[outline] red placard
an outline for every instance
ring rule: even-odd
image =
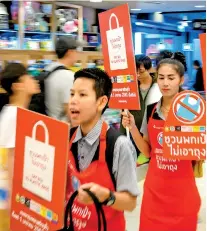
[[[15,158],[12,197],[11,212],[10,216],[11,220],[10,230],[17,231],[29,230],[38,231],[43,230],[52,231],[61,229],[63,227],[64,215],[64,209],[66,182],[68,151],[69,126],[65,123],[57,121],[53,119],[30,111],[18,108],[17,113],[17,124],[16,139]]]
[[[166,121],[165,126],[163,133],[163,140],[164,138],[163,146],[163,155],[168,158],[174,158],[182,160],[197,160],[206,159],[206,103],[202,97],[197,92],[191,91],[183,91],[177,95],[174,99]]]
[[[201,34],[199,35],[200,39],[200,43],[202,58],[202,68],[203,74],[204,84],[204,88],[206,91],[206,34],[204,33],[205,34]]]
[[[134,55],[134,51],[132,39],[132,33],[130,17],[129,9],[128,4],[125,4],[109,10],[99,14],[99,22],[101,34],[102,47],[104,60],[104,67],[110,76],[112,80],[113,84],[113,90],[109,104],[110,108],[124,109],[139,110],[140,106],[138,88],[137,78],[136,73],[136,68]]]

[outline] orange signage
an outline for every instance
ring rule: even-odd
[[[132,39],[132,33],[130,17],[129,9],[128,4],[125,4],[112,9],[111,9],[99,14],[99,21],[101,33],[102,48],[103,52],[104,60],[104,67],[107,72],[110,76],[113,83],[113,90],[109,104],[110,108],[139,110],[140,106],[137,80],[135,60],[134,55],[134,51]]]
[[[52,231],[61,229],[63,226],[65,201],[66,179],[67,168],[68,148],[69,127],[66,123],[60,122],[48,117],[26,110],[18,108],[17,115],[17,124],[16,139],[15,158],[12,196],[11,215],[11,231],[29,230],[38,231],[43,230]]]
[[[164,156],[168,158],[177,158],[181,160],[200,160],[206,158],[206,103],[202,97],[197,92],[191,91],[183,91],[177,95],[174,99],[166,121],[165,126],[163,133],[163,142]]]

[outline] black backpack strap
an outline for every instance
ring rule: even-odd
[[[113,128],[111,126],[107,132],[106,141],[107,146],[106,147],[106,160],[107,164],[110,174],[112,180],[114,185],[115,190],[116,188],[116,182],[115,177],[113,173],[113,164],[114,150],[115,144],[119,136],[123,135],[122,134]]]
[[[80,171],[78,159],[78,142],[74,143],[73,143],[71,147],[71,150],[74,156],[74,157],[76,168],[79,172]],[[73,127],[75,128],[71,128],[70,131],[70,138],[69,136],[70,140],[77,129],[79,127]]]
[[[48,78],[48,76],[49,76],[56,71],[61,70],[69,70],[69,69],[62,65],[58,66],[51,71],[48,71],[48,75],[45,77]]]
[[[154,103],[147,106],[147,124],[149,120],[149,119],[151,116],[152,112],[154,108],[157,103]],[[154,118],[152,119],[161,120],[161,119],[158,115],[156,111],[155,111],[152,117]]]
[[[61,70],[68,70],[65,66],[61,65],[62,66],[58,66],[53,69],[49,71],[50,70],[44,70],[40,73],[41,74],[35,77],[39,82],[43,84],[44,80],[46,80],[50,75],[56,71]],[[44,86],[43,89],[40,90],[44,90]]]
[[[115,189],[116,189],[116,182],[115,177],[113,173],[113,168],[114,150],[115,144],[117,140],[118,137],[122,135],[121,133],[114,129],[115,128],[110,127],[107,132],[106,137],[106,145],[105,158],[110,175]],[[96,151],[96,152],[92,161],[94,161],[98,160],[99,156],[99,144]]]
[[[69,139],[71,139],[73,135],[74,134],[78,127],[74,127],[70,129],[69,135]]]

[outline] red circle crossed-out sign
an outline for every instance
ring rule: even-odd
[[[201,97],[198,95],[192,92],[183,92],[183,94],[181,94],[177,97],[173,103],[173,113],[177,120],[185,124],[193,124],[199,121],[203,116],[205,112],[205,106],[203,101]],[[184,118],[177,115],[177,113],[180,108],[180,107],[184,107],[188,111],[194,114],[195,116],[195,118],[191,121],[188,120]],[[196,109],[196,111],[189,106],[190,105],[183,102],[184,100],[189,94],[189,98],[188,99],[197,103],[200,98],[199,106],[197,111]]]

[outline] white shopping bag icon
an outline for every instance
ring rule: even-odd
[[[39,121],[34,125],[32,133],[32,137],[27,136],[25,139],[24,160],[23,175],[23,188],[44,199],[48,201],[52,201],[52,191],[53,183],[54,167],[55,147],[50,145],[49,144],[49,135],[47,127],[43,121]],[[45,133],[45,143],[40,141],[36,140],[36,134],[37,126],[43,126]]]
[[[125,42],[124,31],[123,27],[119,27],[119,22],[117,16],[113,13],[112,13],[109,20],[109,26],[110,30],[106,31],[107,40],[108,46],[108,50],[110,65],[110,69],[112,70],[127,69],[128,67],[127,57],[126,52],[126,47]],[[111,21],[113,17],[116,19],[117,28],[112,30]]]

